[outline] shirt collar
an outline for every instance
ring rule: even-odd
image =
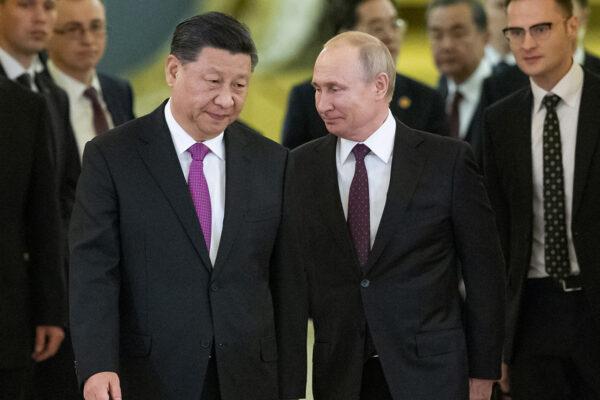
[[[568,106],[572,108],[575,107],[578,99],[578,94],[582,87],[584,75],[582,67],[577,63],[573,61],[571,68],[555,86],[549,91],[547,91],[540,87],[530,78],[531,86],[534,99],[534,108],[535,112],[539,112],[543,107],[542,102],[543,98],[549,93],[553,93],[560,97],[563,102]]]
[[[88,86],[76,79],[66,74],[55,65],[52,60],[48,60],[47,64],[48,70],[54,81],[63,89],[67,92],[70,98],[77,98],[81,97]],[[102,90],[96,72],[94,72],[90,86],[96,90],[100,97],[102,96]]]
[[[457,85],[452,79],[448,79],[448,90],[449,98],[453,98],[455,92],[459,90],[463,96],[465,98],[470,102],[477,103],[479,100],[481,90],[481,86],[484,80],[492,74],[492,69],[486,59],[482,58],[476,70],[472,73],[470,77],[462,83]]]
[[[192,136],[187,133],[175,119],[171,110],[171,101],[170,98],[165,107],[164,112],[166,121],[178,156],[184,153],[193,145],[197,143]],[[214,138],[201,142],[204,144],[221,160],[225,160],[224,132],[222,132]]]
[[[577,46],[573,57],[575,62],[583,66],[585,61],[585,50],[583,46]]]
[[[0,46],[0,61],[5,71],[7,76],[10,80],[14,80],[24,73],[28,73],[32,79],[35,75],[35,74],[43,71],[44,67],[41,61],[37,55],[34,58],[29,68],[25,68],[11,55],[2,48]]]
[[[390,110],[388,112],[388,116],[381,126],[362,143],[368,147],[372,153],[376,155],[381,161],[387,164],[391,157],[394,145],[396,128],[396,122]],[[342,164],[348,161],[348,157],[355,145],[360,143],[343,138],[339,138],[339,156]]]

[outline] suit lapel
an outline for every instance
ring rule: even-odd
[[[243,223],[244,211],[243,202],[248,198],[247,193],[249,185],[249,174],[252,169],[250,156],[251,152],[245,148],[248,144],[246,138],[230,127],[226,129],[224,138],[226,151],[226,176],[225,199],[225,208],[222,233],[214,268],[213,279],[219,274],[227,260],[228,256],[239,230]]]
[[[579,112],[576,148],[573,194],[573,205],[572,212],[574,217],[576,215],[579,207],[588,178],[589,167],[596,149],[598,141],[600,125],[600,114],[597,107],[600,102],[599,94],[600,92],[600,83],[588,73],[585,73]]]
[[[201,229],[175,149],[164,116],[164,104],[149,116],[143,129],[139,133],[139,139],[144,144],[138,147],[138,151],[146,166],[170,204],[185,230],[193,246],[200,257],[206,269],[210,272],[212,268],[208,252],[204,243]]]
[[[339,188],[337,176],[336,157],[336,151],[337,137],[329,134],[317,148],[317,160],[310,167],[314,170],[311,175],[315,177],[315,184],[314,193],[319,193],[320,195],[317,200],[320,204],[319,209],[324,225],[328,227],[332,234],[332,236],[340,249],[340,255],[347,257],[354,264],[354,271],[358,277],[363,276],[347,225],[339,193]]]
[[[397,121],[396,135],[393,154],[389,187],[382,217],[372,249],[365,269],[369,271],[377,261],[397,228],[402,222],[406,209],[410,203],[419,180],[427,157],[419,151],[418,145],[424,140],[415,135],[403,124]]]

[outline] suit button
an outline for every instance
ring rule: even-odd
[[[216,284],[212,284],[211,286],[211,290],[214,292],[218,291],[219,290],[219,286]]]
[[[364,289],[365,288],[369,287],[370,283],[371,282],[367,279],[365,279],[361,281],[361,285]]]
[[[226,343],[218,343],[217,347],[218,346],[220,348],[222,348],[226,346]]]
[[[201,347],[206,349],[207,348],[211,347],[210,346],[210,343],[206,341],[204,341],[201,343]]]

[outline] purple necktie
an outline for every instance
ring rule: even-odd
[[[83,95],[91,102],[93,114],[93,123],[96,135],[106,132],[109,128],[108,122],[98,98],[98,93],[94,87],[89,87],[84,91]]]
[[[188,178],[188,183],[189,189],[201,227],[207,249],[210,253],[211,233],[211,219],[212,221],[210,195],[207,182],[203,170],[203,161],[205,157],[210,151],[208,147],[202,143],[196,143],[188,149],[192,157]]]
[[[370,247],[370,223],[369,196],[368,177],[364,159],[370,150],[365,144],[356,144],[352,151],[355,158],[355,173],[350,188],[349,194],[347,223],[361,267],[365,265],[368,258]]]

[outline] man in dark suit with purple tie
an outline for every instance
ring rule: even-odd
[[[70,233],[71,262],[70,279],[70,324],[79,380],[86,399],[113,398],[156,400],[200,399],[205,400],[278,399],[276,335],[270,281],[273,254],[282,212],[284,171],[288,157],[286,149],[235,122],[244,105],[253,69],[259,59],[248,29],[230,16],[214,12],[189,18],[176,26],[165,68],[166,80],[171,89],[171,98],[152,112],[95,138],[86,145]]]

